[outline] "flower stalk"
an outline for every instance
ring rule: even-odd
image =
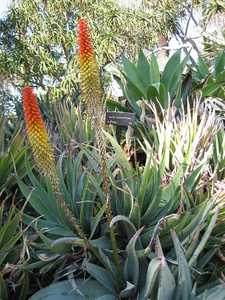
[[[102,90],[100,80],[99,71],[95,56],[87,23],[84,19],[80,19],[78,25],[79,33],[78,37],[79,49],[80,71],[80,77],[82,94],[85,104],[88,116],[91,120],[93,127],[95,130],[97,145],[99,149],[100,153],[101,165],[101,171],[103,179],[103,191],[106,198],[106,203],[109,207],[109,181],[107,173],[107,164],[106,145],[104,136],[103,131],[105,119],[103,99]]]
[[[27,86],[22,89],[23,99],[23,106],[24,116],[28,139],[31,146],[32,151],[36,165],[42,175],[48,178],[53,188],[57,200],[59,205],[64,212],[69,222],[74,229],[81,238],[85,238],[84,234],[82,231],[73,214],[67,205],[60,192],[59,179],[57,174],[55,161],[54,156],[54,151],[49,139],[48,133],[43,120],[41,114],[37,100],[36,96],[32,87]]]
[[[80,79],[82,95],[88,116],[92,123],[92,125],[95,131],[97,146],[100,153],[100,161],[101,173],[103,180],[103,193],[105,198],[106,208],[106,215],[109,226],[111,242],[112,242],[114,262],[116,266],[118,279],[122,283],[120,261],[116,241],[115,233],[113,229],[110,225],[112,218],[112,213],[109,198],[109,180],[107,170],[107,161],[106,144],[103,130],[105,122],[105,114],[103,96],[98,65],[95,56],[91,38],[89,31],[87,22],[82,17],[78,23],[78,37],[79,51],[80,73]]]

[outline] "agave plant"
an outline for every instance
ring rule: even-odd
[[[195,237],[199,237],[202,226],[208,226],[210,217],[217,206],[223,207],[224,195],[224,187],[217,193],[215,181],[224,186],[223,181],[218,181],[211,173],[211,166],[210,162],[214,153],[221,157],[219,145],[217,152],[213,152],[213,139],[217,139],[222,124],[213,111],[208,111],[208,108],[202,108],[200,120],[198,116],[200,106],[196,103],[193,110],[188,109],[188,113],[171,119],[171,108],[168,109],[162,121],[160,120],[158,111],[154,109],[155,122],[149,130],[149,136],[146,130],[142,137],[145,143],[142,147],[146,153],[146,162],[144,166],[137,164],[135,168],[130,164],[123,150],[113,137],[106,133],[114,152],[111,158],[111,204],[116,222],[133,223],[133,231],[127,230],[125,225],[118,225],[117,229],[122,241],[126,241],[138,229],[144,226],[140,238],[144,247],[153,246],[155,237],[160,231],[160,239],[164,250],[169,250],[172,244],[169,231],[174,228],[182,243],[186,241],[189,245],[188,253],[193,251]],[[222,220],[222,211],[214,228],[218,238],[213,242],[213,237],[210,237],[210,242],[205,249],[215,257],[218,249],[223,249],[222,245],[217,241],[223,237],[223,229],[218,227]],[[206,260],[204,266],[208,265]]]
[[[141,108],[137,100],[146,100],[155,103],[159,103],[163,108],[167,108],[174,100],[178,107],[182,104],[182,97],[186,97],[187,89],[186,91],[187,85],[182,84],[183,80],[183,73],[187,62],[187,58],[181,60],[181,52],[177,51],[170,59],[165,67],[164,71],[161,74],[157,60],[154,54],[151,55],[150,62],[146,57],[143,52],[140,52],[137,64],[133,63],[126,58],[123,59],[123,67],[120,73],[114,76],[121,88],[125,97],[129,103],[129,107],[139,116],[141,115]],[[121,109],[121,104],[116,102],[109,102],[108,105],[115,108]]]
[[[192,99],[195,93],[201,91],[203,100],[209,97],[217,97],[224,100],[224,74],[225,56],[223,50],[218,54],[209,66],[208,62],[203,58],[199,57],[198,62],[192,66],[188,61],[188,56],[181,60],[181,52],[177,51],[168,61],[163,71],[160,72],[158,63],[154,54],[151,55],[150,60],[147,59],[143,52],[140,52],[137,63],[133,63],[126,58],[123,59],[123,64],[120,71],[115,72],[114,77],[118,83],[128,104],[125,106],[120,102],[108,100],[107,105],[109,110],[133,111],[141,121],[146,110],[143,109],[142,100],[149,104],[153,103],[165,109],[171,104],[175,103],[176,107],[179,108],[186,105],[187,99]]]
[[[210,65],[209,67],[209,65],[205,59],[201,57],[199,57],[198,62],[194,69],[193,70],[193,89],[196,90],[202,90],[202,95],[204,98],[213,97],[217,97],[224,100],[225,98],[224,85],[225,63],[225,53],[222,49],[215,57],[212,61]]]

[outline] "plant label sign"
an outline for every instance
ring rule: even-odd
[[[134,113],[120,112],[106,112],[106,124],[110,124],[120,126],[132,126],[134,124],[135,120],[135,115]]]

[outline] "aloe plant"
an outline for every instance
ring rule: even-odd
[[[222,128],[217,134],[214,139],[213,142],[213,168],[217,175],[217,179],[222,180],[225,178],[225,151],[224,153],[225,145],[225,141],[224,132]]]
[[[17,173],[21,178],[25,175],[26,171],[25,164],[25,158],[26,148],[24,144],[24,139],[21,130],[17,124],[17,126],[11,134],[11,132],[7,134],[9,127],[11,121],[3,118],[0,118],[0,195],[3,191],[10,192],[16,183],[16,178],[15,173]]]
[[[99,260],[101,260],[97,249],[105,246],[110,247],[111,243],[107,237],[107,230],[105,233],[105,221],[104,217],[105,209],[103,192],[97,189],[100,183],[92,174],[92,167],[88,172],[88,168],[84,169],[82,165],[85,161],[84,153],[80,152],[75,161],[71,158],[66,157],[62,154],[59,161],[59,185],[62,197],[79,225],[82,232],[82,236],[72,227],[65,212],[62,207],[58,205],[58,201],[52,189],[50,182],[45,179],[40,180],[33,172],[29,162],[27,162],[27,171],[30,184],[24,182],[18,178],[18,183],[21,191],[34,209],[33,215],[25,215],[24,220],[26,224],[32,223],[33,228],[37,231],[37,237],[34,246],[36,253],[43,263],[41,264],[43,268],[53,268],[59,264],[70,264],[71,260],[74,255],[74,249],[82,249],[80,260],[86,252],[90,252]],[[98,195],[99,203],[95,202]],[[43,216],[36,221],[34,221],[39,216]]]
[[[146,256],[150,255],[155,246],[156,237],[159,233],[163,249],[168,253],[173,245],[170,235],[170,230],[175,229],[180,239],[187,246],[188,259],[196,266],[192,256],[196,259],[210,239],[210,235],[215,226],[213,212],[217,206],[215,200],[209,196],[191,208],[185,209],[185,196],[183,199],[181,182],[183,171],[179,170],[179,172],[169,184],[161,186],[161,176],[163,169],[163,163],[158,167],[147,162],[145,168],[136,172],[123,156],[122,150],[113,138],[108,135],[117,152],[121,173],[117,172],[116,178],[111,173],[111,192],[110,199],[114,217],[110,225],[115,227],[120,258],[122,260],[127,250],[132,258],[123,264],[127,266],[126,277],[137,273],[129,270],[129,265],[137,264],[137,259],[133,257],[134,253],[134,243],[137,248],[138,258],[145,260]],[[78,259],[85,263],[87,252],[92,255],[91,264],[98,262],[99,266],[106,268],[107,272],[111,272],[115,281],[117,277],[114,273],[114,263],[110,262],[112,253],[111,243],[108,232],[108,226],[104,217],[105,210],[103,193],[101,189],[101,178],[95,178],[98,155],[85,150],[79,154],[75,161],[62,156],[58,165],[60,172],[59,181],[63,197],[70,208],[86,237],[88,242],[74,233],[63,211],[57,205],[57,201],[48,182],[40,181],[34,175],[28,163],[28,175],[34,190],[20,180],[18,181],[22,192],[36,212],[33,217],[25,216],[24,220],[29,224],[33,220],[34,227],[38,234],[34,246],[35,251],[42,263],[39,266],[42,271],[57,268],[65,268],[64,274],[66,274],[77,249],[83,249]],[[194,172],[184,181],[191,196],[192,190],[199,182],[199,172]],[[200,241],[200,234],[207,233],[199,249],[196,241]],[[36,215],[43,216],[34,223]],[[184,204],[183,213],[178,211]],[[143,261],[141,268],[147,265]],[[133,278],[134,285],[138,279]],[[77,268],[82,270],[82,264]],[[114,160],[112,167],[116,164]]]
[[[25,230],[22,230],[21,225],[22,216],[22,212],[16,212],[16,208],[14,204],[6,210],[7,206],[3,201],[0,206],[0,298],[4,300],[8,300],[15,296],[15,291],[9,287],[17,282],[18,288],[17,292],[18,299],[23,300],[22,294],[27,292],[26,282],[26,276],[25,272],[21,271],[20,267],[26,259],[26,256],[22,257],[21,254],[23,250],[23,237]]]
[[[62,146],[62,151],[68,151],[70,154],[79,152],[80,145],[85,143],[88,144],[93,143],[94,139],[94,134],[93,129],[89,120],[82,115],[80,106],[76,107],[72,103],[68,102],[64,102],[56,105],[55,110],[57,129],[58,133],[57,140],[57,145],[60,149]]]
[[[39,300],[43,299],[54,300],[72,300],[77,299],[75,300],[92,299],[107,299],[111,300],[115,298],[108,294],[108,291],[101,285],[98,282],[91,279],[83,280],[77,280],[65,281],[53,284],[46,288],[41,290],[37,293],[31,297],[31,300]]]
[[[88,280],[77,280],[72,277],[67,281],[52,285],[47,288],[40,291],[31,298],[32,300],[45,299],[56,299],[62,300],[66,298],[71,299],[131,299],[148,300],[146,299],[170,300],[174,299],[181,300],[186,299],[190,300],[205,299],[212,300],[216,296],[221,300],[225,298],[225,288],[221,285],[217,285],[213,288],[207,289],[203,294],[196,294],[196,289],[194,289],[194,283],[191,276],[194,271],[190,268],[181,244],[174,231],[171,231],[174,248],[174,260],[167,258],[164,254],[158,237],[156,237],[156,242],[155,251],[150,253],[150,255],[144,258],[138,257],[138,243],[140,246],[139,236],[142,229],[135,233],[128,243],[124,254],[123,273],[124,285],[123,289],[119,291],[115,289],[115,281],[116,279],[113,275],[113,263],[107,259],[109,270],[92,263],[86,261],[86,269],[90,276]]]
[[[187,249],[187,258],[191,265],[199,269],[198,259],[201,253],[215,257],[216,251],[212,252],[214,246],[217,250],[222,246],[216,246],[211,236],[215,232],[220,230],[214,220],[219,220],[223,214],[214,216],[214,212],[222,202],[215,199],[213,184],[206,195],[199,187],[204,180],[204,173],[203,162],[208,162],[212,156],[212,145],[207,137],[210,132],[212,139],[219,131],[214,113],[210,118],[203,117],[199,123],[197,116],[198,104],[195,110],[173,122],[174,129],[168,132],[169,118],[164,118],[161,122],[156,113],[155,141],[153,145],[145,136],[146,146],[142,145],[147,155],[146,165],[133,167],[128,161],[123,149],[109,133],[105,134],[111,145],[110,153],[111,159],[107,165],[110,182],[110,199],[113,215],[112,225],[115,229],[118,246],[119,259],[126,268],[124,282],[128,281],[135,286],[139,280],[136,276],[137,272],[130,271],[130,265],[135,265],[144,269],[147,265],[146,261],[154,249],[158,234],[164,251],[169,254],[174,244],[169,233],[171,229],[176,230],[178,237]],[[117,291],[123,292],[117,283],[117,277],[114,272],[115,266],[112,260],[112,246],[109,234],[109,228],[104,217],[105,213],[104,196],[102,189],[102,178],[95,175],[99,173],[99,154],[91,147],[80,145],[80,151],[75,160],[62,154],[58,163],[59,188],[66,203],[73,214],[85,235],[85,239],[74,233],[63,210],[57,204],[57,200],[52,190],[49,182],[34,176],[31,168],[27,162],[27,171],[31,185],[18,180],[22,192],[36,212],[32,217],[26,216],[25,221],[29,224],[38,215],[43,216],[34,224],[38,234],[34,247],[36,253],[41,261],[40,267],[42,271],[66,267],[62,274],[66,274],[77,249],[82,249],[81,254],[78,259],[91,268],[94,264],[110,273]],[[200,142],[205,144],[205,155],[195,149],[200,149]],[[206,257],[201,272],[208,270],[208,261]],[[204,281],[205,276],[196,277],[196,282]],[[189,136],[188,147],[182,137]],[[129,253],[132,257],[127,260],[123,253]],[[87,253],[91,255],[91,261],[87,262],[86,258]],[[221,238],[222,230],[216,237]],[[134,286],[129,286],[130,291],[134,290]],[[82,264],[77,268],[82,270]],[[201,236],[204,237],[201,243]]]
[[[92,299],[169,299],[184,300],[211,299],[217,292],[224,298],[224,292],[218,281],[219,271],[212,262],[218,262],[217,252],[222,259],[222,241],[224,229],[221,224],[224,220],[223,189],[217,187],[223,180],[224,165],[222,127],[214,109],[207,106],[201,106],[200,102],[192,103],[187,100],[192,85],[183,82],[183,72],[188,58],[181,61],[180,52],[175,53],[161,74],[154,55],[149,63],[142,52],[136,66],[124,58],[124,71],[120,83],[129,102],[129,109],[133,109],[140,118],[143,126],[137,127],[140,138],[135,140],[147,157],[141,166],[138,162],[131,166],[123,149],[112,135],[104,131],[104,105],[98,69],[87,23],[84,19],[80,19],[78,34],[82,92],[89,121],[85,123],[80,120],[80,115],[66,117],[69,110],[62,108],[62,115],[67,119],[61,132],[69,144],[73,135],[72,125],[90,126],[89,119],[96,137],[97,149],[88,143],[93,142],[91,128],[78,128],[78,132],[83,134],[79,142],[79,151],[63,151],[56,164],[53,145],[49,141],[49,137],[42,118],[33,89],[29,87],[23,88],[23,103],[26,127],[38,173],[27,158],[26,169],[28,177],[24,180],[17,176],[18,185],[27,202],[28,208],[23,218],[23,223],[31,226],[31,231],[34,235],[30,244],[31,261],[21,267],[21,270],[27,271],[37,268],[42,274],[56,269],[55,280],[69,275],[69,281],[56,284],[34,295],[32,299],[80,298],[84,297]],[[208,281],[213,290],[207,284],[209,268],[214,268],[216,274]],[[215,74],[220,74],[220,57],[215,66]],[[216,174],[208,179],[209,170]],[[88,275],[88,280],[83,280],[84,273]],[[96,294],[90,294],[90,289],[95,289]],[[60,112],[57,121],[60,128]],[[149,116],[154,117],[154,121],[149,120]],[[109,103],[116,107],[117,103]],[[206,294],[200,293],[202,288]],[[186,100],[185,108],[182,101]]]

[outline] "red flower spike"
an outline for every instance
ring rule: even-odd
[[[56,172],[53,149],[50,143],[47,131],[43,120],[41,114],[37,100],[34,92],[32,87],[28,86],[23,88],[22,92],[23,96],[23,104],[24,116],[27,132],[28,137],[37,166],[42,174],[48,177],[54,187],[58,184],[58,180]]]
[[[82,95],[84,100],[86,104],[86,108],[88,112],[90,118],[97,114],[102,115],[103,108],[102,97],[102,91],[100,81],[99,71],[94,52],[91,38],[87,23],[82,17],[78,23],[78,35],[79,53],[80,71],[80,75]]]

